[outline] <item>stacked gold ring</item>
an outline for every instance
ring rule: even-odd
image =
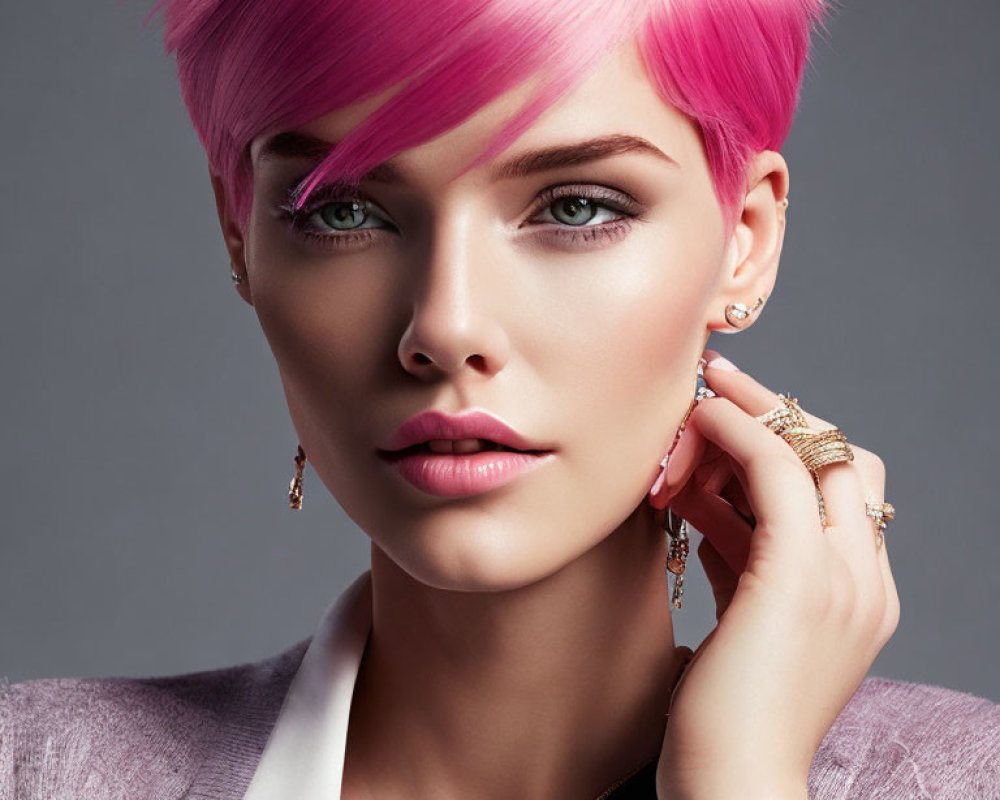
[[[816,431],[809,429],[793,428],[785,431],[783,437],[793,448],[809,471],[816,471],[822,466],[843,461],[852,461],[854,456],[846,437],[838,428]]]
[[[818,476],[820,468],[833,463],[853,461],[854,456],[846,437],[839,428],[818,431],[810,428],[803,411],[796,398],[780,393],[778,397],[782,404],[755,418],[788,443],[812,475],[816,493],[821,523],[826,527],[828,520]]]

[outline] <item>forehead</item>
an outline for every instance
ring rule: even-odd
[[[659,95],[649,78],[636,45],[631,43],[608,54],[577,87],[546,109],[510,147],[491,162],[473,170],[471,174],[496,179],[518,176],[509,169],[521,154],[535,154],[573,143],[602,141],[609,152],[658,151],[677,168],[695,167],[704,161],[696,125]],[[454,128],[436,138],[396,154],[381,169],[397,180],[412,172],[431,170],[438,176],[453,176],[477,157],[502,126],[523,109],[542,78],[540,74],[489,102]],[[285,137],[286,148],[264,147],[275,142],[274,135],[256,138],[250,151],[256,164],[260,159],[285,158],[318,161],[326,150],[340,140],[399,89],[394,87],[379,95],[319,117],[293,131],[301,136]],[[310,139],[316,147],[307,147]]]

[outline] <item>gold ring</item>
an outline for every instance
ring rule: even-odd
[[[825,527],[828,521],[824,500],[818,476],[819,469],[833,463],[853,461],[854,455],[846,437],[839,428],[818,431],[811,428],[797,399],[790,394],[778,393],[780,405],[755,418],[788,443],[810,473],[814,483],[821,524]]]
[[[885,502],[879,504],[875,504],[866,502],[866,515],[875,520],[876,526],[876,537],[877,549],[881,548],[884,540],[884,533],[888,522],[895,518],[895,510],[892,504]]]
[[[813,473],[822,467],[833,463],[853,461],[854,456],[846,437],[839,428],[818,431],[808,428],[791,428],[780,434],[790,445],[808,469]]]
[[[779,394],[780,405],[755,418],[774,432],[780,435],[789,428],[808,428],[808,423],[801,408],[798,404],[797,399],[783,394]]]

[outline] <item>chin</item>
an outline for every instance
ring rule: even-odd
[[[513,526],[508,522],[491,518],[487,520],[445,521],[437,520],[423,528],[396,528],[391,540],[376,535],[372,537],[377,547],[401,570],[415,580],[431,588],[465,592],[501,592],[522,588],[542,580],[557,572],[581,554],[572,550],[569,542],[553,542],[550,528],[523,525]]]

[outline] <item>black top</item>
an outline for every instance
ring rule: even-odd
[[[657,800],[655,781],[658,758],[654,758],[607,789],[595,800]]]

